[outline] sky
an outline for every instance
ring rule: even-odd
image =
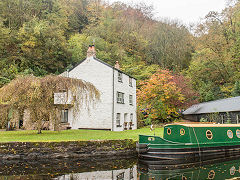
[[[112,3],[118,1],[120,1],[129,4],[134,4],[142,2],[146,4],[147,5],[153,5],[154,9],[155,17],[169,18],[173,19],[177,19],[181,20],[181,21],[186,24],[199,22],[200,18],[204,18],[210,11],[216,11],[220,12],[225,8],[227,4],[227,0],[106,0],[107,2]]]

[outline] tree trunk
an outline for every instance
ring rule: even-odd
[[[42,133],[41,128],[38,128],[38,133],[36,134],[41,134]]]

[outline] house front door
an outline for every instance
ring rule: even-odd
[[[124,130],[125,130],[129,129],[126,127],[128,127],[128,123],[127,118],[128,114],[126,113],[124,113]]]

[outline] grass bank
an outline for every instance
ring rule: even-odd
[[[142,129],[124,131],[120,132],[115,132],[99,130],[75,130],[53,131],[42,131],[42,134],[37,134],[37,131],[31,130],[33,131],[0,131],[0,142],[50,142],[71,141],[79,141],[100,140],[110,140],[125,139],[129,139],[138,140],[138,136],[139,134],[150,135],[154,135],[154,131],[150,131],[150,129],[148,128],[140,128]],[[163,128],[156,128],[155,131],[155,135],[160,136],[164,135],[163,134]]]

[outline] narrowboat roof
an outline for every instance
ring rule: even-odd
[[[240,124],[209,124],[211,123],[207,124],[197,123],[194,123],[190,124],[168,124],[165,126],[174,125],[179,125],[189,127],[240,127]]]
[[[235,97],[223,99],[212,101],[201,103],[193,105],[187,109],[183,112],[184,115],[199,114],[210,113],[225,112],[229,112],[240,111],[240,96],[236,96],[238,97]]]

